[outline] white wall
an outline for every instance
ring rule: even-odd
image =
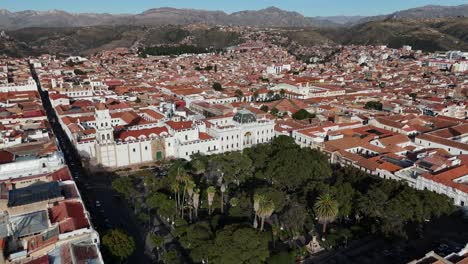
[[[0,165],[0,180],[3,180],[27,176],[44,174],[56,171],[64,165],[64,160],[62,154],[59,152],[55,152],[54,154],[46,157],[8,163]]]

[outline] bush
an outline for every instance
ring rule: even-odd
[[[105,234],[102,239],[102,242],[104,246],[113,256],[117,258],[121,261],[127,258],[134,252],[135,248],[135,242],[133,238],[129,236],[124,232],[120,230],[112,230]]]
[[[315,114],[312,114],[305,110],[306,109],[301,109],[292,115],[293,118],[297,120],[302,120],[312,118],[316,117],[315,116]]]
[[[369,101],[371,102],[367,102],[364,107],[365,109],[376,110],[381,111],[383,107],[382,103],[381,103],[377,101]]]
[[[86,75],[86,73],[79,69],[75,69],[74,72],[75,75]]]
[[[222,85],[218,82],[214,82],[212,88],[216,91],[221,91],[223,90]]]

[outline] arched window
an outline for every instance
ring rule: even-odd
[[[105,140],[105,135],[103,133],[102,137],[102,140]]]

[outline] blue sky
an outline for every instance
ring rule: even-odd
[[[160,7],[194,8],[212,10],[222,10],[229,13],[241,10],[253,9],[251,10],[261,9],[270,6],[275,6],[287,10],[297,11],[307,16],[351,15],[370,15],[385,14],[404,9],[431,4],[442,5],[453,5],[468,4],[468,0],[444,0],[440,1],[428,0],[131,0],[49,0],[0,0],[0,9],[7,9],[11,11],[30,10],[41,10],[58,9],[73,12],[97,12],[120,13],[138,13],[151,8]]]

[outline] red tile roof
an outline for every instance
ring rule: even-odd
[[[0,153],[0,164],[10,163],[10,162],[14,161],[14,154],[13,154],[10,152],[3,150],[1,150]]]
[[[463,183],[458,183],[454,182],[455,179],[468,175],[468,166],[464,165],[451,169],[440,173],[435,174],[431,174],[427,173],[421,176],[425,178],[442,184],[448,186],[455,188],[462,191],[466,193],[468,193],[468,185]]]
[[[213,137],[206,133],[200,132],[199,135],[200,140],[205,140],[212,139]]]
[[[126,130],[116,133],[116,137],[124,141],[128,138],[132,137],[136,139],[143,135],[147,138],[154,134],[154,135],[161,136],[161,134],[166,133],[168,134],[168,129],[165,127],[157,127],[153,128],[137,130]]]
[[[169,121],[165,123],[167,125],[174,130],[178,131],[181,130],[193,128],[192,127],[193,124],[192,121],[183,121],[177,122],[173,121]]]
[[[53,207],[49,209],[50,219],[52,223],[59,223],[60,233],[64,233],[73,231],[79,229],[89,227],[89,223],[86,217],[84,208],[81,202],[68,201],[64,201]]]

